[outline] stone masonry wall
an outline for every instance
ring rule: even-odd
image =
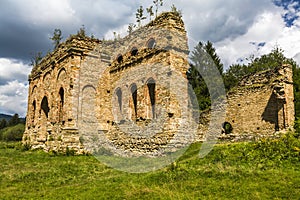
[[[153,21],[124,38],[116,41],[103,41],[77,36],[72,36],[56,50],[44,58],[40,64],[34,67],[29,77],[30,84],[29,88],[28,107],[26,127],[22,143],[28,143],[34,148],[41,148],[47,151],[64,151],[68,148],[73,149],[78,153],[86,151],[97,151],[99,144],[104,145],[106,138],[122,151],[128,151],[134,154],[142,154],[150,151],[154,153],[161,146],[172,140],[174,146],[181,145],[184,138],[183,134],[177,139],[172,138],[175,131],[188,128],[180,126],[180,120],[183,115],[187,115],[187,99],[185,74],[188,68],[187,53],[188,55],[187,39],[183,22],[178,15],[171,13],[164,13]],[[129,137],[127,132],[147,129],[158,134],[147,141],[144,137]],[[180,90],[181,100],[172,91],[172,86]],[[167,121],[163,126],[151,126],[159,120]],[[133,121],[137,125],[134,130],[132,128]],[[174,75],[178,82],[174,84]],[[162,106],[165,110],[160,109]]]
[[[222,137],[225,138],[229,138],[238,140],[243,139],[251,139],[262,137],[269,137],[275,134],[274,132],[279,131],[283,132],[293,127],[294,121],[294,101],[292,73],[292,68],[288,65],[284,65],[274,69],[261,72],[246,77],[240,82],[239,86],[228,93],[227,98],[226,121],[232,125],[232,134]]]

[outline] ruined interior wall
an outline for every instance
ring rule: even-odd
[[[275,131],[285,131],[293,127],[294,119],[294,99],[292,77],[292,68],[288,64],[275,69],[262,72],[246,77],[243,79],[238,87],[228,93],[228,98],[226,113],[226,121],[230,123],[233,129],[232,134],[251,135],[254,137],[264,137],[273,135]]]

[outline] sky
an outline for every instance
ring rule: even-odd
[[[137,8],[141,5],[145,8],[152,5],[152,0],[60,0],[0,0],[0,113],[11,114],[17,113],[24,118],[27,108],[28,75],[31,70],[30,61],[33,55],[39,52],[46,53],[53,50],[53,44],[49,38],[53,35],[54,29],[59,28],[62,32],[64,41],[70,34],[74,34],[84,25],[87,35],[93,35],[100,39],[113,39],[113,32],[117,32],[122,36],[126,36],[128,24],[136,22],[135,15]],[[212,42],[226,69],[232,64],[243,62],[250,55],[258,56],[269,53],[275,47],[282,48],[286,57],[293,58],[300,64],[300,0],[179,0],[164,0],[164,6],[159,8],[159,12],[170,10],[173,3],[182,12],[188,36],[190,51],[200,41],[206,42],[208,40]]]

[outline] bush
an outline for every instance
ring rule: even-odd
[[[0,133],[0,139],[4,141],[21,141],[22,139],[23,134],[25,130],[25,125],[23,124],[17,124],[17,125],[10,127],[4,128]]]

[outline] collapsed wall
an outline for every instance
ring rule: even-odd
[[[226,122],[223,125],[228,129],[227,131],[231,132],[230,136],[225,136],[222,138],[230,138],[234,140],[238,140],[274,136],[274,133],[283,132],[293,128],[294,120],[294,104],[293,81],[293,76],[292,67],[289,65],[282,65],[284,66],[279,66],[274,69],[264,71],[249,75],[243,78],[237,87],[228,92],[227,97]]]

